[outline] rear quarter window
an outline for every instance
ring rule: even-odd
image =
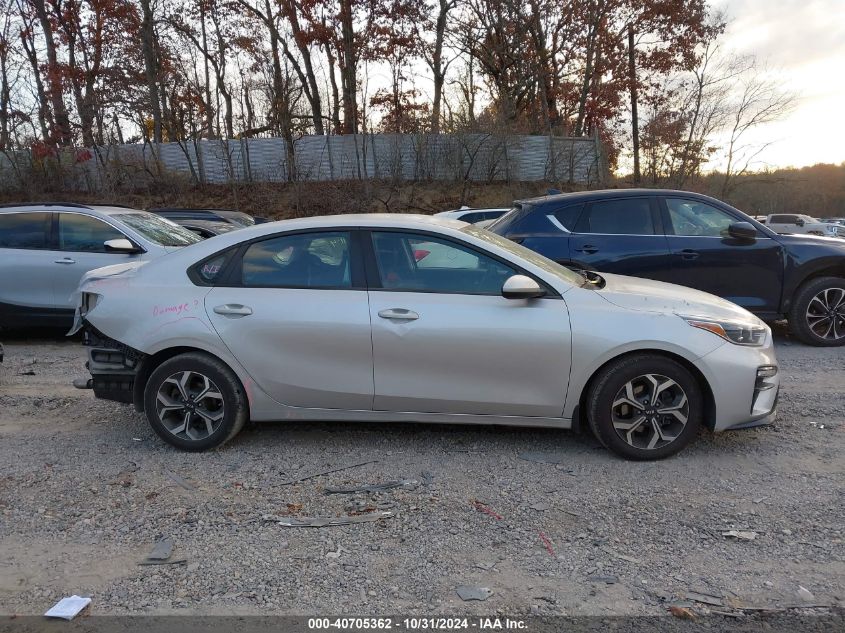
[[[204,260],[192,267],[189,272],[189,277],[196,283],[200,285],[215,285],[223,279],[229,263],[238,247],[234,247]]]

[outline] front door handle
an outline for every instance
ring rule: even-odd
[[[395,308],[391,309],[385,309],[378,312],[379,317],[392,320],[410,321],[418,319],[419,315],[415,312],[401,308]]]
[[[691,249],[684,249],[679,252],[679,255],[684,259],[689,260],[693,260],[698,258],[700,254],[696,251]]]
[[[77,263],[75,261],[75,260],[69,257],[65,257],[65,258],[58,260],[54,260],[54,263],[68,265]]]
[[[227,316],[237,316],[239,317],[251,315],[253,312],[250,307],[237,304],[224,304],[213,308],[213,311],[217,314]]]
[[[584,245],[580,248],[575,249],[576,251],[588,254],[592,254],[597,253],[599,249],[592,245],[586,244],[588,245]]]

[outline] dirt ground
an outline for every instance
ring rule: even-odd
[[[783,380],[779,418],[774,426],[714,436],[705,432],[680,456],[658,463],[629,463],[610,455],[588,436],[551,430],[386,424],[273,423],[251,426],[222,450],[201,454],[181,453],[161,442],[132,407],[101,401],[70,386],[74,377],[84,376],[84,350],[77,341],[54,336],[2,333],[7,356],[0,368],[0,614],[41,614],[64,595],[91,595],[94,614],[277,614],[477,613],[620,615],[664,614],[673,603],[699,612],[751,613],[750,608],[824,610],[845,605],[845,487],[845,349],[814,349],[789,340],[781,331],[777,345]],[[292,517],[340,517],[374,508],[391,515],[376,522],[330,527],[286,527],[280,523]],[[162,537],[173,539],[172,565],[138,565]],[[463,602],[455,590],[462,585],[486,587],[493,593],[484,601]],[[390,490],[327,494],[331,488],[399,482]],[[745,539],[722,535],[730,529],[748,533]]]

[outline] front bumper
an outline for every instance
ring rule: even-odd
[[[88,349],[88,360],[85,365],[92,377],[91,386],[97,398],[132,404],[135,400],[135,380],[145,355],[100,333],[90,325],[86,324],[82,342]]]
[[[771,334],[769,339],[764,347],[745,347],[726,343],[694,363],[707,380],[712,392],[712,409],[709,427],[714,431],[748,428],[770,423],[775,419],[779,392],[780,373],[758,383],[758,369],[777,365]]]
[[[767,413],[762,414],[762,417],[753,417],[747,421],[728,427],[722,430],[744,430],[772,424],[776,420],[777,414],[777,403],[779,395],[779,389],[776,389],[774,403],[770,411]]]

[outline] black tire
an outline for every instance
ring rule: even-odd
[[[182,450],[195,452],[221,446],[240,432],[249,417],[248,402],[244,389],[234,372],[218,359],[200,352],[191,352],[174,357],[164,362],[152,372],[145,387],[144,396],[144,411],[153,429],[164,441]],[[186,415],[188,421],[184,432],[176,432],[184,422]],[[186,385],[182,389],[178,385],[184,376]],[[186,401],[182,396],[186,391],[189,397]],[[180,410],[174,407],[185,404]],[[172,409],[163,412],[158,409]]]
[[[655,354],[635,354],[613,361],[600,370],[591,382],[585,404],[587,420],[593,433],[602,445],[624,458],[634,460],[659,460],[678,453],[697,435],[703,416],[703,397],[701,388],[694,376],[681,364],[667,357]],[[629,382],[637,386],[632,390],[639,406],[643,406],[639,396],[649,397],[645,389],[639,393],[635,390],[651,383],[646,375],[653,375],[660,385],[668,385],[664,378],[673,383],[662,392],[657,388],[659,398],[657,406],[644,407],[639,411],[624,403],[614,408],[614,402]],[[664,411],[684,402],[685,406],[678,410],[678,414],[660,414],[655,411],[662,406]],[[634,426],[629,433],[615,428],[614,417],[620,426],[627,424]],[[647,446],[656,435],[656,444],[652,449]],[[620,418],[620,412],[624,416],[627,408],[629,421]],[[641,413],[645,420],[636,426]],[[687,418],[685,424],[680,422],[681,417]],[[665,442],[664,437],[674,439]],[[630,437],[630,442],[622,436]]]
[[[845,279],[838,277],[819,277],[805,282],[794,294],[791,307],[788,316],[790,331],[800,340],[808,345],[829,347],[845,345]],[[833,325],[828,337],[824,337],[825,321],[821,318],[810,318],[823,313],[823,306],[816,299],[824,294],[827,290],[830,303],[835,303],[838,299],[841,303],[835,307],[830,321]]]

